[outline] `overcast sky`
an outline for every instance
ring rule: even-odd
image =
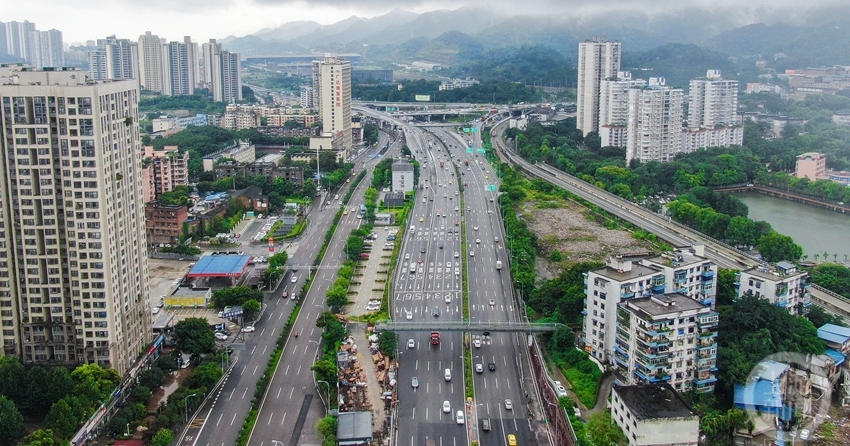
[[[749,0],[742,3],[738,0],[567,0],[536,0],[521,2],[502,0],[283,0],[117,0],[95,1],[43,0],[0,0],[0,21],[34,21],[38,30],[61,29],[65,43],[93,40],[113,34],[120,38],[135,40],[147,30],[170,40],[182,40],[183,35],[188,35],[198,42],[234,35],[241,36],[292,21],[311,20],[323,24],[330,24],[354,15],[362,17],[373,17],[397,8],[420,13],[440,9],[455,9],[463,5],[480,5],[503,13],[517,7],[524,14],[538,12],[549,14],[576,14],[593,12],[601,8],[639,8],[648,12],[661,11],[688,6],[726,6],[746,4],[751,10],[743,16],[752,15],[752,7],[763,12],[785,6],[808,7],[814,4],[842,4],[845,0]]]

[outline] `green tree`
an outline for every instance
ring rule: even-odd
[[[179,350],[185,353],[194,354],[207,353],[213,351],[215,347],[215,341],[214,332],[208,321],[203,318],[188,318],[177,323],[174,327],[174,338]]]
[[[24,367],[16,357],[10,356],[2,356],[0,359],[0,395],[4,395],[19,405],[25,404],[25,391],[28,386],[26,378],[27,373]]]
[[[219,366],[215,363],[205,363],[196,367],[195,370],[184,382],[187,387],[193,389],[203,389],[208,390],[212,388],[218,380],[222,377],[223,373]]]
[[[260,310],[261,306],[260,302],[254,299],[249,299],[243,303],[242,308],[243,306],[244,320],[247,321],[252,321],[255,316]]]
[[[706,440],[705,444],[718,445],[731,445],[734,434],[737,430],[747,429],[751,434],[755,426],[745,411],[735,408],[731,408],[725,413],[720,413],[714,412],[706,414],[700,421],[700,429],[706,435]]]
[[[27,374],[27,379],[29,384],[27,392],[28,396],[28,405],[30,409],[38,413],[46,413],[55,401],[51,399],[53,395],[45,384],[49,381],[49,372],[41,366],[37,365],[30,368]]]
[[[735,285],[737,271],[735,270],[720,268],[718,271],[718,277],[716,299],[717,297],[717,306],[731,305],[734,300],[737,296],[737,289]]]
[[[316,183],[312,180],[304,180],[302,187],[302,192],[304,197],[311,199],[316,196],[317,188]]]
[[[756,230],[755,223],[751,220],[745,217],[738,216],[731,219],[726,231],[726,237],[733,246],[750,246],[755,244],[756,238]]]
[[[320,380],[328,382],[336,382],[337,376],[337,366],[334,359],[326,358],[315,363],[310,369],[315,372],[317,380]]]
[[[319,421],[317,424],[317,430],[323,438],[323,446],[336,446],[336,438],[338,419],[332,416],[327,416]]]
[[[613,445],[624,446],[628,444],[628,440],[620,428],[612,421],[610,410],[602,412],[597,412],[589,417],[585,430],[592,443],[596,445]]]
[[[548,345],[553,354],[562,354],[576,348],[576,337],[573,331],[569,327],[561,326],[552,334]]]
[[[151,446],[169,446],[174,439],[174,435],[173,431],[167,428],[162,428],[155,434],[151,440]]]
[[[794,243],[793,239],[789,236],[781,234],[775,231],[771,231],[768,235],[763,236],[759,238],[757,248],[764,259],[770,262],[788,261],[795,262],[801,258],[802,254],[802,247]]]
[[[287,262],[288,258],[288,253],[284,251],[276,253],[268,258],[269,268],[277,268],[285,266]]]
[[[76,432],[79,426],[79,419],[72,408],[65,399],[58,401],[52,405],[46,417],[45,422],[48,428],[52,429],[60,439],[70,439],[72,435]]]
[[[327,297],[326,302],[328,306],[336,312],[339,312],[344,306],[348,304],[347,293],[347,289],[339,286],[335,286],[327,291],[326,295]]]
[[[818,306],[814,305],[809,310],[806,316],[814,327],[821,327],[826,324],[831,324],[843,326],[847,326],[842,317],[827,313],[825,310]]]
[[[389,331],[384,331],[379,334],[378,340],[378,345],[381,352],[388,357],[393,358],[396,356],[396,352],[398,348],[398,337],[397,333]]]
[[[22,436],[24,432],[24,422],[22,416],[13,402],[3,395],[0,395],[0,446],[10,446],[14,445],[16,440]]]
[[[20,446],[60,446],[60,441],[54,437],[54,432],[50,429],[38,429],[25,437],[20,444]]]

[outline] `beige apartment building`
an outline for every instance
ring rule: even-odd
[[[141,146],[138,124],[139,83],[135,80],[89,81],[84,71],[69,68],[36,70],[28,67],[0,65],[0,139],[5,156],[0,161],[0,339],[5,355],[20,357],[24,364],[75,366],[84,363],[96,363],[124,373],[151,342],[148,278],[141,168]]]
[[[188,168],[189,152],[180,153],[178,146],[164,146],[162,150],[156,150],[151,146],[145,146],[141,171],[143,188],[144,203],[157,200],[162,193],[174,190],[177,186],[188,185]]]

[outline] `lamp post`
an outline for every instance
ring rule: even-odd
[[[198,396],[195,394],[191,394],[184,397],[184,422],[188,423],[188,409],[187,400],[188,398]]]
[[[317,384],[320,383],[324,383],[327,387],[327,392],[326,411],[326,415],[327,417],[329,413],[330,403],[329,399],[330,393],[329,384],[327,381],[321,380],[316,380]]]
[[[561,409],[556,405],[546,400],[547,405],[552,406],[555,408],[554,416],[554,420],[550,419],[550,424],[554,423],[554,446],[558,446],[558,411]]]

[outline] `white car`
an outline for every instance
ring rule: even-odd
[[[505,402],[505,409],[508,410],[512,410],[513,406],[512,407],[512,403],[510,399],[506,399]]]
[[[160,308],[158,307],[154,307],[152,310],[152,314],[157,314],[160,310]]]
[[[474,339],[473,342],[474,347],[476,348],[480,348],[482,344],[480,339]]]
[[[560,381],[554,381],[555,388],[556,392],[559,397],[564,397],[568,396],[567,392],[565,388]]]
[[[495,304],[495,300],[493,299],[489,299],[489,304],[490,306],[494,306]]]
[[[480,242],[480,239],[476,239],[475,242],[476,244],[480,244],[481,240]]]
[[[806,440],[809,438],[810,432],[808,429],[802,429],[800,432],[800,439],[802,440]]]
[[[474,257],[474,251],[470,251],[470,257]]]
[[[407,346],[410,350],[411,349],[415,348],[415,343],[414,339],[409,339],[408,344],[407,342]]]
[[[479,363],[475,364],[475,372],[481,374],[479,373],[483,373],[483,365]]]
[[[406,312],[406,318],[407,320],[411,320],[413,319],[413,315],[412,312]]]
[[[459,253],[457,252],[454,253],[454,258],[459,258]]]
[[[446,400],[445,402],[444,400],[442,407],[443,413],[450,413],[451,411],[451,409],[450,402]]]
[[[464,414],[462,410],[458,410],[456,413],[456,420],[457,424],[462,425],[466,422],[465,421]]]
[[[296,283],[298,279],[298,277],[297,276],[293,276],[291,279],[291,283]]]
[[[255,327],[253,326],[246,326],[242,328],[242,332],[247,333],[255,332]]]
[[[473,229],[474,231],[478,231],[478,227],[476,226],[474,226]]]
[[[452,266],[451,262],[447,262],[446,264],[446,268],[449,268],[449,270]]]
[[[228,339],[228,336],[223,333],[219,332],[215,332],[215,337],[217,340],[224,341]]]
[[[407,253],[404,258],[405,260],[409,260],[410,259],[410,255],[411,254]]]

